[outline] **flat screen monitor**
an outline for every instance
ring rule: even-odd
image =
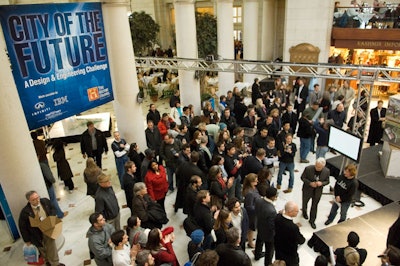
[[[360,158],[363,142],[362,138],[352,133],[346,131],[338,127],[332,125],[330,126],[328,142],[328,147],[340,153],[346,157],[358,163]]]

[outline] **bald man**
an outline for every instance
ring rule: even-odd
[[[297,247],[305,242],[305,238],[300,232],[299,227],[292,221],[297,215],[299,211],[298,205],[294,201],[290,201],[285,204],[285,208],[283,213],[278,214],[275,220],[275,236],[274,240],[275,246],[275,260],[284,260],[287,266],[299,266],[299,256],[297,252]]]

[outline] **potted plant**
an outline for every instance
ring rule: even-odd
[[[146,55],[149,47],[152,47],[152,44],[157,43],[157,35],[160,31],[160,27],[154,20],[151,16],[143,11],[139,12],[134,12],[129,16],[129,20],[131,32],[133,48],[134,48],[135,55],[142,55],[142,54]]]
[[[158,99],[158,92],[154,86],[150,83],[148,86],[149,88],[148,93],[150,97],[150,99],[154,102],[156,102]]]

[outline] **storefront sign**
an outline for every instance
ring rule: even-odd
[[[27,121],[30,129],[34,129],[54,122],[100,105],[113,100],[113,95],[108,60],[101,3],[73,3],[69,4],[54,4],[0,6],[0,18],[15,81]]]
[[[367,49],[386,50],[400,50],[400,41],[381,41],[361,40],[335,40],[335,47],[340,48],[344,48],[363,49]]]

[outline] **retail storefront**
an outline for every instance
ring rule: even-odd
[[[330,49],[330,56],[328,60],[329,63],[362,65],[375,66],[400,67],[400,30],[396,29],[365,29],[343,28],[333,28],[332,35],[332,45]],[[380,97],[386,95],[392,95],[398,93],[399,88],[398,84],[394,83],[376,82],[373,91],[373,96]],[[356,88],[357,86],[356,81],[353,81],[352,87]],[[361,75],[371,75],[371,73],[366,72]],[[390,75],[396,75],[397,75],[397,72]],[[356,75],[359,73],[351,73]]]

